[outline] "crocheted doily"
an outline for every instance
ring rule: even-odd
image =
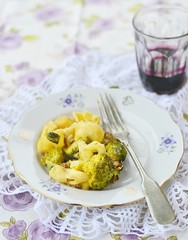
[[[145,90],[142,85],[137,72],[137,68],[134,54],[124,56],[114,57],[98,52],[90,52],[85,55],[74,56],[60,66],[55,70],[37,87],[23,86],[18,89],[13,96],[7,99],[1,104],[0,113],[0,134],[1,138],[0,145],[0,192],[4,194],[16,194],[22,192],[30,192],[36,199],[35,210],[42,222],[57,232],[62,233],[71,233],[72,235],[87,239],[91,239],[108,232],[119,234],[124,233],[130,233],[139,235],[156,234],[160,234],[170,230],[181,231],[188,227],[188,219],[187,215],[188,203],[188,154],[187,150],[188,146],[188,122],[186,119],[188,112],[188,83],[174,95],[159,95]],[[16,175],[8,155],[7,145],[7,141],[10,131],[13,126],[19,119],[22,113],[36,103],[50,94],[71,88],[88,87],[108,88],[112,86],[118,86],[123,89],[129,89],[136,93],[149,98],[162,108],[166,109],[170,114],[172,118],[179,126],[183,134],[184,140],[184,155],[177,171],[170,181],[164,186],[164,191],[172,206],[177,216],[176,220],[172,223],[167,225],[159,225],[151,218],[150,213],[144,200],[127,206],[121,206],[106,208],[89,208],[59,203],[44,197],[32,191],[29,186]]]

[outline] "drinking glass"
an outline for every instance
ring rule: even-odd
[[[160,94],[170,94],[179,90],[185,83],[187,79],[188,32],[188,10],[177,6],[159,5],[143,9],[136,14],[133,19],[133,24],[135,35],[135,42],[136,58],[140,77],[146,89]]]

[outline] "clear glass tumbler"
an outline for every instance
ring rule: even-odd
[[[146,89],[160,94],[170,94],[179,90],[185,83],[187,79],[187,73],[188,41],[188,10],[177,6],[170,6],[158,5],[141,10],[133,17],[133,25],[135,32],[135,44],[136,56],[140,77]]]

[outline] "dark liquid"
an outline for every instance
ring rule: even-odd
[[[184,72],[178,74],[174,76],[166,78],[164,77],[160,77],[149,75],[145,73],[140,69],[139,68],[139,73],[145,87],[149,90],[155,92],[159,94],[171,94],[175,92],[181,88],[184,84],[186,81],[186,73]]]
[[[181,60],[179,56],[175,54],[178,52],[176,50],[172,48],[162,47],[157,47],[159,48],[151,49],[149,50],[150,54],[150,56],[153,56],[150,63],[144,71],[142,69],[142,65],[145,66],[145,60],[144,56],[141,62],[141,66],[139,68],[139,73],[144,85],[145,86],[147,90],[157,92],[155,93],[162,94],[171,94],[175,92],[181,88],[184,84],[186,81],[186,57],[184,60],[184,66],[179,67]]]

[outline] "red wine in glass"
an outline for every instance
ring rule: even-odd
[[[154,49],[149,50],[150,53],[155,51],[155,53],[158,52],[159,54],[152,58],[147,68],[139,65],[139,73],[142,81],[144,85],[147,90],[155,92],[159,94],[171,94],[175,92],[181,88],[185,83],[187,78],[186,73],[186,57],[183,66],[179,66],[180,64],[181,59],[173,54],[175,50],[168,48],[170,49],[164,48],[156,48]],[[146,64],[142,62],[142,66],[143,64],[145,65]]]

